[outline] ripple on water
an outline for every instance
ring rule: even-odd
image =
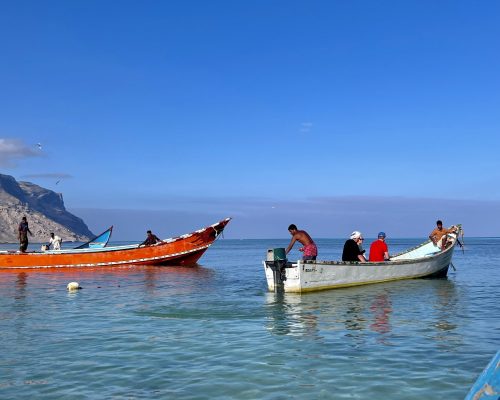
[[[500,239],[487,241],[469,240],[467,254],[455,253],[454,263],[457,268],[447,280],[413,280],[300,295],[267,293],[260,261],[268,247],[282,246],[287,241],[219,241],[203,258],[204,267],[179,269],[142,267],[87,271],[73,271],[69,274],[45,271],[16,274],[0,274],[0,398],[121,398],[142,399],[161,398],[280,399],[296,398],[341,399],[418,399],[463,398],[474,380],[500,346],[500,321],[492,316],[499,315],[500,307],[496,294],[500,275]],[[331,245],[332,254],[341,249],[342,241],[321,240],[325,253]],[[69,281],[77,281],[85,288],[74,294],[67,294],[66,286]],[[401,239],[392,246],[409,247],[415,242]]]

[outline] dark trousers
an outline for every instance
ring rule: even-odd
[[[28,240],[27,238],[25,239],[21,239],[20,242],[20,248],[19,248],[21,252],[26,252],[26,251],[28,247]]]

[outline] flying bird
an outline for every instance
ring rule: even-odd
[[[59,179],[56,183],[56,186],[60,181]]]

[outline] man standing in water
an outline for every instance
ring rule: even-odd
[[[28,239],[28,232],[32,237],[33,233],[29,230],[29,225],[28,225],[26,216],[23,216],[21,221],[18,227],[18,237],[20,244],[20,252],[25,253],[28,247],[29,242]]]
[[[297,241],[303,245],[299,250],[304,253],[302,259],[303,261],[310,260],[316,260],[317,254],[317,246],[309,235],[306,231],[297,229],[296,225],[292,224],[288,227],[289,233],[293,236],[290,243],[286,250],[287,255]]]

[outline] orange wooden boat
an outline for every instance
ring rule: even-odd
[[[97,248],[50,250],[45,252],[35,252],[23,253],[11,251],[0,251],[0,269],[52,268],[118,266],[123,265],[174,265],[185,266],[194,265],[208,248],[214,243],[229,222],[231,218],[227,218],[210,226],[182,236],[166,239],[159,243],[149,246],[142,246],[138,244]]]

